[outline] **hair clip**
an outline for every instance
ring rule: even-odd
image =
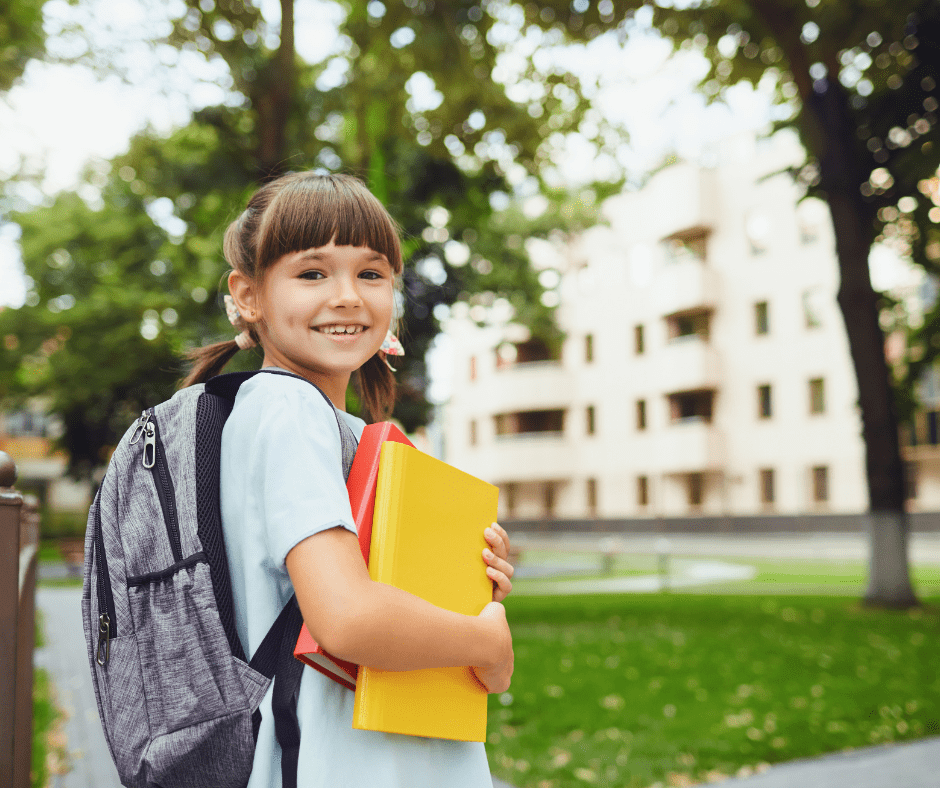
[[[233,327],[241,331],[235,338],[236,343],[240,349],[245,350],[255,346],[257,343],[251,335],[247,323],[241,315],[233,298],[229,295],[225,295],[223,300],[229,321]]]
[[[403,347],[399,339],[389,330],[379,350],[383,355],[382,359],[391,371],[396,372],[397,370],[388,362],[387,355],[404,356],[405,354]]]

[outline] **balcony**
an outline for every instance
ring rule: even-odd
[[[679,473],[696,472],[720,469],[724,464],[722,437],[717,428],[703,419],[693,418],[675,422],[657,434],[654,444],[653,460],[659,473]]]
[[[498,436],[493,443],[478,447],[467,453],[460,465],[461,469],[492,483],[539,481],[547,479],[563,479],[571,476],[572,470],[578,463],[578,451],[574,444],[566,439],[563,432],[539,432]]]
[[[565,372],[560,361],[540,361],[514,364],[499,368],[492,374],[478,380],[473,395],[474,399],[487,403],[487,408],[493,411],[532,410],[555,407],[572,401],[574,393],[572,376]]]
[[[654,357],[657,368],[651,379],[656,380],[661,390],[668,393],[680,391],[717,388],[720,383],[720,360],[715,348],[695,335],[674,339]]]
[[[707,307],[713,308],[717,304],[718,292],[716,272],[704,262],[696,259],[683,259],[662,266],[657,274],[653,294],[654,304],[659,314],[666,315]]]

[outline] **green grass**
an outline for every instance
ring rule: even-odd
[[[940,734],[940,672],[935,670],[940,614],[935,606],[903,613],[863,609],[854,598],[781,596],[645,595],[510,598],[507,606],[513,631],[516,662],[511,692],[490,698],[488,747],[492,769],[499,777],[521,788],[560,788],[586,785],[628,787],[691,784],[767,764],[881,743]]]
[[[32,788],[43,788],[49,784],[50,774],[50,761],[61,762],[65,755],[65,747],[60,743],[52,740],[52,735],[63,718],[63,712],[56,706],[52,684],[47,672],[40,668],[34,668],[33,685],[33,720],[30,781]],[[38,610],[36,614],[35,648],[41,647],[44,642],[41,620],[41,615]],[[54,757],[50,759],[50,751]]]

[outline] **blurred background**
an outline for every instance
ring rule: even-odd
[[[40,583],[75,586],[88,504],[117,440],[141,409],[169,397],[183,375],[185,350],[232,336],[222,305],[226,272],[220,237],[259,183],[287,171],[314,169],[359,175],[402,225],[405,261],[397,419],[423,448],[500,487],[500,519],[515,536],[518,690],[493,699],[489,745],[494,772],[517,785],[689,785],[756,770],[782,760],[940,733],[940,685],[923,673],[939,622],[930,601],[940,593],[940,319],[937,278],[940,267],[940,2],[926,0],[876,4],[852,0],[713,0],[703,3],[590,0],[345,2],[341,0],[8,0],[0,10],[0,444],[17,465],[19,490],[32,496],[39,514]],[[35,781],[75,779],[75,742],[68,742],[33,769]],[[257,367],[261,355],[242,352],[230,368]],[[731,648],[708,668],[690,655]]]

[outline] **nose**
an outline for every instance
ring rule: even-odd
[[[331,300],[331,306],[339,308],[355,308],[363,305],[363,301],[359,291],[358,284],[359,280],[355,277],[347,276],[337,276],[334,280],[334,288]]]

